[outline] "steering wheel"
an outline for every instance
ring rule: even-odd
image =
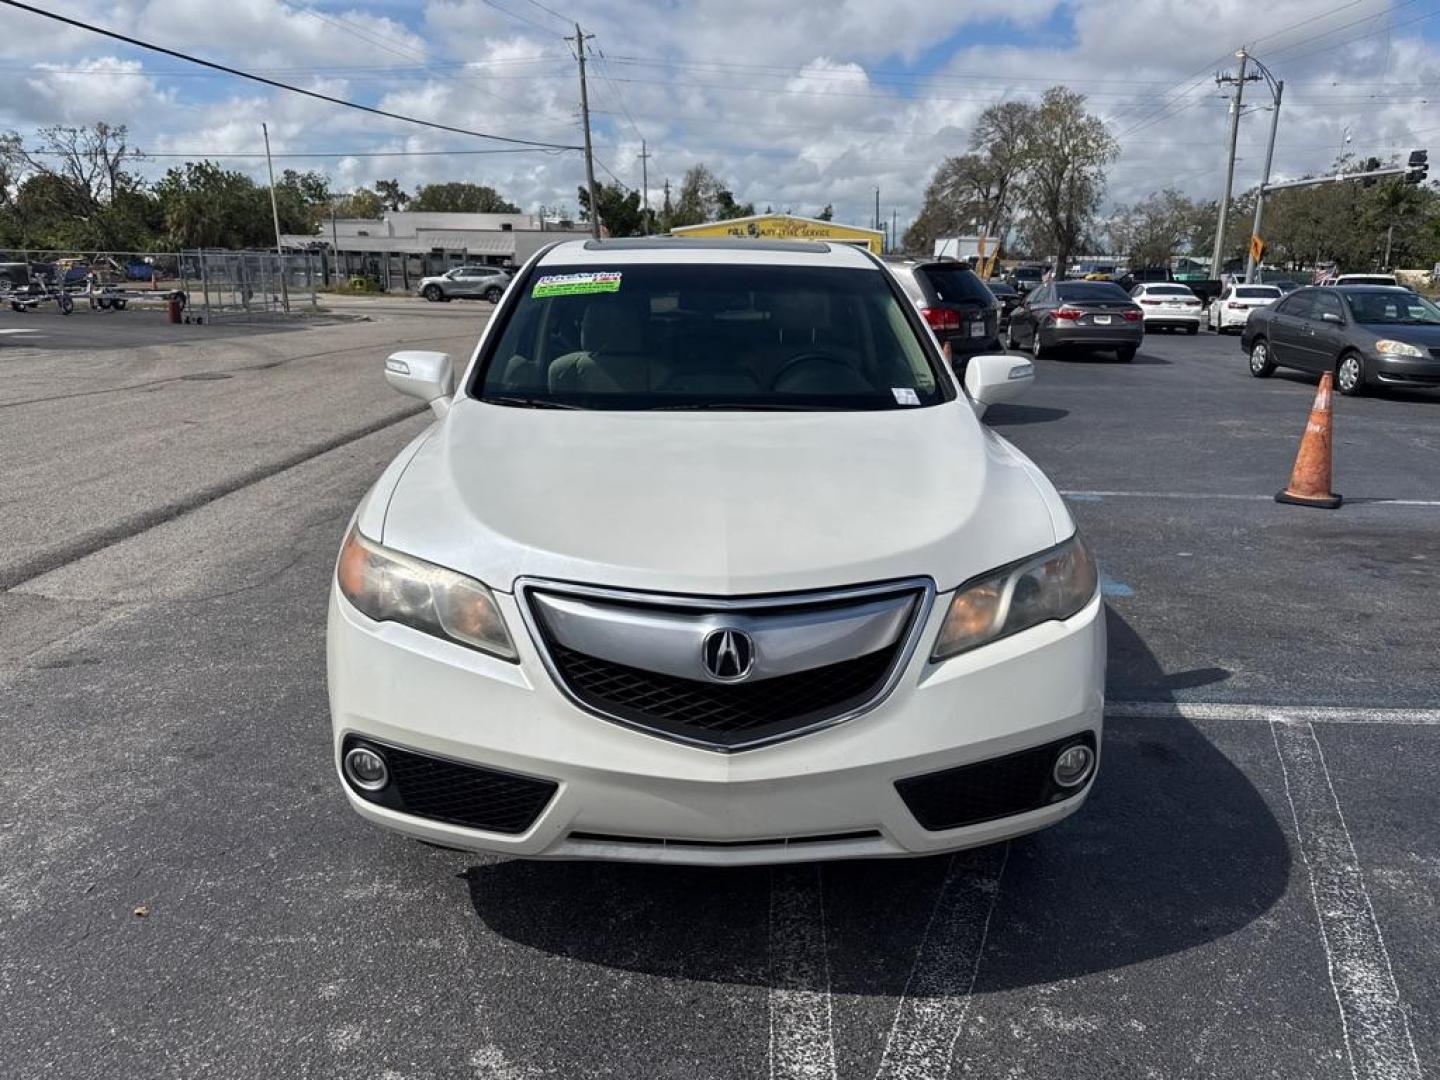
[[[835,354],[820,350],[812,350],[798,355],[785,362],[777,371],[771,382],[772,389],[778,388],[787,375],[794,369],[811,364],[829,365],[843,368],[851,377],[858,377],[858,374],[850,364]]]

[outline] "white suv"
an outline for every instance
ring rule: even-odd
[[[1106,640],[1097,570],[1057,492],[1030,461],[978,420],[989,404],[1015,399],[1034,377],[1024,357],[976,356],[958,386],[920,315],[876,258],[851,246],[738,240],[562,241],[532,258],[506,295],[457,385],[445,354],[398,352],[385,365],[392,385],[431,403],[438,420],[396,458],[361,502],[341,547],[328,617],[328,670],[335,764],[352,807],[370,820],[440,845],[536,857],[739,863],[922,854],[992,842],[1058,822],[1085,801],[1099,759]]]

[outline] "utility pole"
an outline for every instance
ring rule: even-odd
[[[600,223],[595,185],[587,82],[585,69],[586,61],[585,42],[595,35],[585,35],[577,21],[575,25],[576,36],[565,40],[575,42],[579,73],[581,113],[582,117],[584,151],[588,197],[589,201],[592,237],[598,240],[600,236]]]
[[[1228,148],[1228,160],[1224,190],[1219,206],[1216,236],[1213,248],[1211,273],[1216,279],[1220,276],[1224,245],[1224,237],[1228,207],[1231,198],[1239,123],[1243,99],[1244,82],[1259,80],[1259,75],[1247,75],[1248,54],[1242,48],[1237,54],[1240,60],[1239,74],[1235,77],[1216,75],[1217,85],[1233,82],[1236,88],[1231,106]]]
[[[875,212],[873,226],[877,231],[881,229],[880,218],[880,189],[876,186],[875,193]]]
[[[645,140],[642,139],[642,150],[639,156],[642,164],[642,199],[643,203],[642,226],[642,234],[648,236],[650,233],[650,216],[648,198],[648,161],[650,157]]]
[[[285,278],[284,258],[273,170],[267,124],[262,121],[262,131],[265,143],[273,221],[277,247],[277,262],[280,279],[283,309],[288,314],[290,309],[287,284]]]
[[[1269,182],[1284,86],[1284,80],[1275,81],[1266,67],[1257,60],[1256,65],[1270,84],[1273,100],[1271,125],[1262,180],[1257,193],[1250,248],[1247,252],[1245,282],[1250,284],[1254,279],[1259,260],[1255,257],[1254,244],[1256,239],[1262,237],[1261,233],[1266,187]]]
[[[898,214],[896,209],[892,207],[891,231],[890,235],[891,249],[892,255],[898,248],[897,228]]]

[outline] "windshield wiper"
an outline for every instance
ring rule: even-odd
[[[559,409],[572,410],[580,408],[578,406],[549,399],[520,396],[486,396],[480,400],[486,403],[512,407],[546,409]]]

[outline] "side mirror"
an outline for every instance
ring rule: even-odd
[[[1338,314],[1331,312],[1322,312],[1320,316],[1321,320],[1329,323],[1338,324],[1344,323],[1342,317]]]
[[[385,379],[392,387],[401,393],[427,402],[439,417],[443,418],[448,412],[454,392],[455,375],[449,354],[436,352],[407,350],[394,353],[385,361]]]
[[[966,367],[964,382],[971,397],[976,417],[983,416],[988,407],[994,404],[1017,400],[1027,392],[1034,380],[1035,368],[1029,360],[1009,355],[979,355],[970,359]]]

